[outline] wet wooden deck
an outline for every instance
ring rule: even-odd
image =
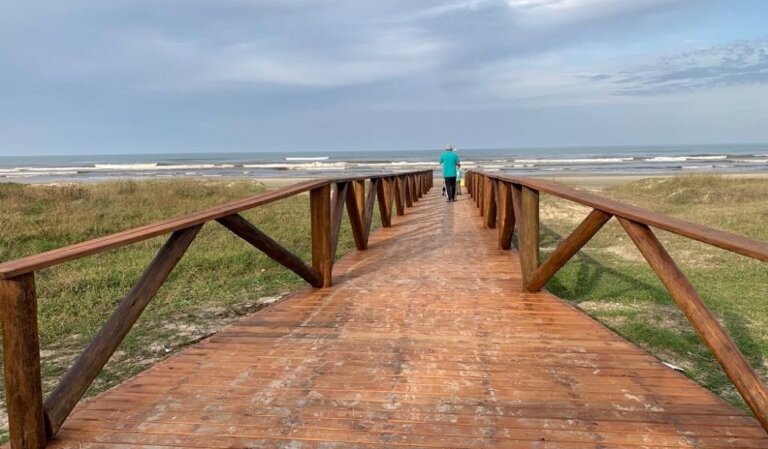
[[[768,436],[755,421],[551,294],[521,294],[519,264],[510,252],[496,250],[496,232],[485,230],[467,194],[454,204],[445,204],[435,188],[404,216],[395,218],[392,228],[378,230],[371,238],[369,250],[346,255],[334,268],[336,287],[324,290],[304,289],[77,407],[49,448],[207,447],[214,448],[351,448],[392,447],[457,448],[768,447]]]

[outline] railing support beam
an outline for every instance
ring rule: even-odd
[[[497,210],[495,181],[489,177],[485,181],[485,191],[483,208],[484,210],[484,224],[487,229],[496,229]]]
[[[340,232],[343,215],[344,205],[346,201],[349,184],[350,183],[344,182],[336,184],[331,193],[331,259],[332,263],[335,263]]]
[[[763,427],[768,430],[768,391],[758,375],[746,360],[734,342],[712,314],[688,280],[648,226],[618,216],[619,222],[641,252],[643,256],[659,277],[676,303],[691,323],[693,328],[708,347]]]
[[[380,216],[381,218],[382,226],[386,228],[391,227],[392,207],[394,189],[393,188],[393,182],[391,178],[381,178],[377,187],[377,192]]]
[[[99,332],[70,369],[64,376],[56,388],[45,401],[45,408],[49,421],[50,435],[55,435],[66,418],[90,386],[98,374],[138,319],[143,311],[168,277],[198,233],[203,225],[197,225],[190,228],[174,232],[136,283],[127,294]]]
[[[402,176],[397,176],[394,181],[395,193],[395,198],[396,214],[399,216],[403,216],[405,213],[405,191],[404,180]]]
[[[229,216],[220,218],[217,221],[236,235],[256,248],[275,261],[294,272],[311,285],[317,288],[322,287],[322,278],[319,272],[306,264],[302,259],[290,252],[238,214],[234,214]]]
[[[553,276],[611,219],[612,215],[596,209],[590,213],[568,237],[562,241],[549,257],[536,269],[527,285],[527,290],[531,292],[539,292]]]

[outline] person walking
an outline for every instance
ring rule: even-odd
[[[454,151],[453,146],[447,145],[439,160],[442,165],[443,175],[445,181],[448,199],[448,203],[456,200],[456,188],[457,170],[460,166],[460,158]]]

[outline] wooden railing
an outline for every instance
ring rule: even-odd
[[[331,286],[333,267],[345,203],[357,249],[366,250],[377,199],[383,227],[390,227],[393,205],[400,216],[434,185],[431,171],[412,172],[340,179],[329,179],[308,181],[253,197],[235,201],[192,214],[159,222],[59,249],[0,264],[0,317],[3,328],[5,383],[11,449],[41,449],[56,433],[172,271],[206,222],[216,221],[317,288]],[[169,233],[170,237],[133,287],[125,296],[104,326],[45,400],[42,394],[36,296],[34,275],[36,271],[90,255]],[[312,265],[308,264],[273,240],[241,216],[240,212],[295,195],[309,191],[310,203]]]
[[[652,231],[651,227],[660,229],[762,261],[768,261],[768,243],[754,240],[671,217],[543,180],[476,171],[469,171],[466,176],[468,189],[478,208],[487,228],[497,229],[500,249],[511,249],[513,230],[517,229],[518,245],[524,288],[530,292],[537,292],[614,216],[664,284],[672,298],[688,319],[701,339],[708,347],[763,427],[768,431],[768,390],[756,372],[749,364],[732,339],[704,303],[701,298]],[[593,208],[592,212],[559,245],[542,264],[539,254],[539,199],[540,191]]]

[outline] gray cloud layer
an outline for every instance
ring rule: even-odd
[[[746,41],[679,54],[659,59],[653,64],[640,67],[614,75],[601,74],[592,79],[613,80],[622,87],[615,92],[616,95],[639,95],[643,96],[696,91],[696,90],[743,85],[768,85],[768,39]]]
[[[0,137],[0,152],[12,153],[31,148],[100,151],[168,149],[265,149],[325,147],[425,146],[449,130],[477,145],[511,145],[516,138],[526,144],[568,142],[588,128],[581,121],[604,116],[633,117],[640,109],[630,102],[670,94],[711,90],[715,87],[764,85],[766,74],[766,41],[743,42],[656,60],[651,50],[647,64],[608,62],[633,39],[641,41],[713,0],[268,0],[73,0],[65,2],[6,2],[0,15]],[[725,100],[711,98],[710,109]],[[657,107],[670,107],[664,98]]]

